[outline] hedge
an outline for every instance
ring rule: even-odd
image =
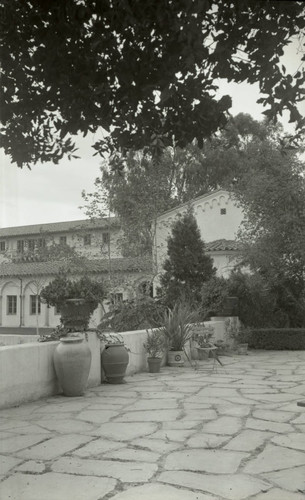
[[[248,341],[249,348],[257,349],[276,350],[305,350],[305,328],[268,328],[264,329],[252,329]]]

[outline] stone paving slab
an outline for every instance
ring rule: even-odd
[[[58,396],[0,411],[0,499],[6,500],[225,500],[305,500],[305,408],[296,405],[304,393],[305,381],[305,352],[285,352],[250,352],[248,356],[222,357],[224,367],[214,367],[212,360],[197,362],[197,370],[187,364],[184,368],[163,367],[160,374],[141,373],[127,378],[124,385],[103,384],[86,392],[84,397],[70,398]]]

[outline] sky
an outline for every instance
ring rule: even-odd
[[[90,193],[94,191],[94,181],[99,175],[101,160],[100,156],[93,156],[94,150],[90,147],[100,137],[89,135],[85,138],[79,137],[77,141],[78,152],[76,154],[81,158],[70,161],[64,158],[58,165],[50,163],[34,165],[31,170],[25,168],[21,169],[10,163],[10,159],[0,150],[0,228],[5,227],[77,220],[87,218],[84,209],[79,209],[85,203],[81,195],[83,190]],[[233,105],[230,111],[233,116],[241,112],[250,114],[254,119],[262,120],[264,108],[255,102],[260,97],[258,85],[228,83],[221,80],[219,87],[218,97],[228,94],[232,97]],[[294,73],[298,67],[300,59],[296,45],[292,44],[283,55],[283,60],[288,72]],[[288,117],[284,116],[282,122],[286,131],[290,132],[294,131],[288,123]],[[303,103],[301,113],[305,115],[305,103]]]

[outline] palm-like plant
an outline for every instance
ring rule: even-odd
[[[191,339],[193,323],[198,322],[198,314],[196,311],[192,311],[189,305],[184,302],[177,302],[173,309],[168,309],[164,314],[162,327],[160,329],[166,337],[169,349],[173,351],[182,351],[187,342]]]
[[[152,330],[151,332],[147,331],[147,337],[146,341],[143,345],[149,357],[154,358],[162,358],[165,347],[165,339],[164,332],[159,329],[157,330]]]

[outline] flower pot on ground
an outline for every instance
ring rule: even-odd
[[[165,339],[164,334],[161,330],[157,329],[158,330],[147,331],[147,337],[146,341],[143,345],[148,355],[147,359],[149,371],[151,373],[156,373],[160,371],[161,365],[162,360],[165,348]]]
[[[84,394],[87,385],[91,363],[91,351],[86,341],[81,336],[75,335],[76,336],[65,337],[61,338],[59,343],[55,349],[53,358],[55,371],[61,387],[65,396],[80,396]]]
[[[163,323],[159,330],[164,333],[168,348],[168,366],[184,366],[184,359],[185,347],[192,337],[192,324],[198,320],[198,314],[196,311],[192,311],[190,305],[182,301],[175,304],[173,309],[168,309],[164,314]]]
[[[154,357],[148,357],[147,360],[148,365],[148,369],[149,373],[159,373],[161,368],[162,358]]]
[[[119,384],[124,383],[124,379],[129,361],[129,354],[127,349],[124,343],[122,336],[112,333],[105,333],[99,332],[99,338],[105,345],[102,351],[101,356],[102,366],[105,373],[106,381],[111,384]]]

